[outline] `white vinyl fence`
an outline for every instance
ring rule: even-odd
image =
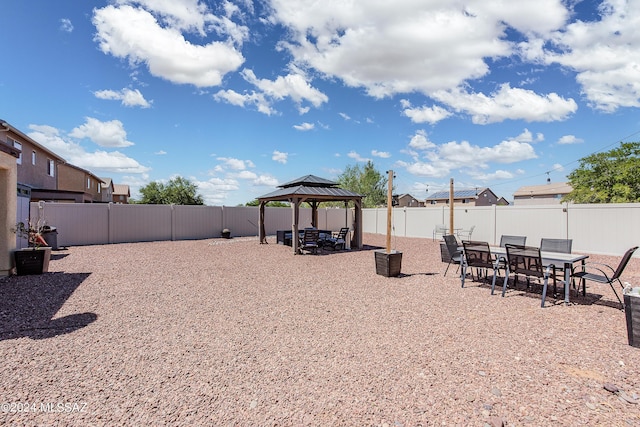
[[[259,209],[255,207],[199,206],[165,205],[79,204],[38,202],[31,204],[31,217],[43,217],[48,225],[56,227],[58,246],[86,245],[144,241],[202,239],[221,237],[221,231],[227,227],[234,237],[258,235]],[[573,251],[578,252],[613,255],[621,255],[629,248],[640,244],[640,203],[628,204],[595,204],[581,205],[569,204],[525,206],[454,207],[454,228],[468,229],[475,225],[472,239],[498,244],[502,235],[526,235],[528,245],[538,246],[541,238],[573,238]],[[393,208],[393,236],[432,238],[435,225],[442,224],[449,226],[449,207]],[[336,230],[346,226],[353,227],[353,211],[337,208],[318,209],[318,228]],[[277,230],[290,230],[293,221],[291,208],[265,208],[265,229],[268,236],[274,236]],[[363,233],[386,234],[386,209],[363,209]],[[311,225],[311,209],[300,209],[300,229]]]
[[[258,236],[259,224],[259,209],[254,207],[196,206],[174,205],[106,204],[86,204],[31,202],[31,219],[43,218],[49,226],[56,228],[58,247],[148,241],[202,239],[221,237],[222,229],[230,229],[232,237],[249,236]],[[337,208],[318,209],[318,229],[338,230],[346,226],[353,227],[353,211]],[[265,212],[265,230],[267,235],[275,235],[277,230],[291,230],[293,217],[291,209],[266,207]],[[311,227],[311,208],[300,208],[299,228]]]
[[[499,244],[501,235],[520,235],[527,236],[526,245],[539,246],[541,238],[565,238],[573,240],[573,251],[587,253],[611,255],[621,255],[631,247],[640,245],[640,203],[623,204],[562,204],[554,205],[520,206],[454,207],[454,228],[468,229],[475,225],[472,240],[486,241],[492,244]],[[392,236],[432,238],[435,225],[442,224],[450,227],[450,211],[447,205],[440,207],[404,208],[394,208],[392,216]],[[386,209],[363,209],[363,232],[386,234]]]

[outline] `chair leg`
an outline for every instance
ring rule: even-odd
[[[541,304],[541,308],[544,308],[547,291],[548,285],[548,277],[547,275],[544,279],[543,289],[542,294]]]
[[[451,263],[450,261],[447,265],[447,267],[444,273],[444,277],[446,277],[446,275],[450,265],[451,265]]]

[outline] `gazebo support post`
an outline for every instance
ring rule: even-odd
[[[299,214],[300,198],[293,198],[291,205],[293,210],[292,213],[292,245],[294,254],[299,254],[299,236],[298,232],[299,228]]]
[[[265,220],[265,207],[266,203],[265,201],[261,201],[259,207],[259,238],[260,244],[266,244],[267,242],[266,238],[265,225],[264,226]]]

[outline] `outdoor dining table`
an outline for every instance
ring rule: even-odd
[[[564,301],[567,306],[570,302],[570,282],[573,263],[581,262],[583,272],[588,255],[566,253],[562,253],[542,251],[541,253],[542,263],[546,266],[553,264],[557,267],[562,266],[564,272],[565,294]],[[496,256],[496,265],[501,259],[507,262],[507,253],[505,247],[495,246],[491,246],[490,249],[492,254]],[[465,257],[463,256],[463,262],[465,262]],[[464,278],[460,277],[462,281]]]

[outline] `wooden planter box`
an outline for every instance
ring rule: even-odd
[[[17,275],[29,275],[40,274],[48,272],[48,268],[51,254],[51,247],[43,247],[35,249],[31,248],[19,249],[14,252],[14,257]]]
[[[640,348],[640,296],[625,294],[624,299],[625,312],[627,327],[629,345]]]
[[[376,268],[376,272],[378,275],[382,275],[386,277],[396,277],[400,275],[401,267],[402,256],[402,252],[396,251],[394,250],[389,253],[386,252],[386,250],[374,250]]]

